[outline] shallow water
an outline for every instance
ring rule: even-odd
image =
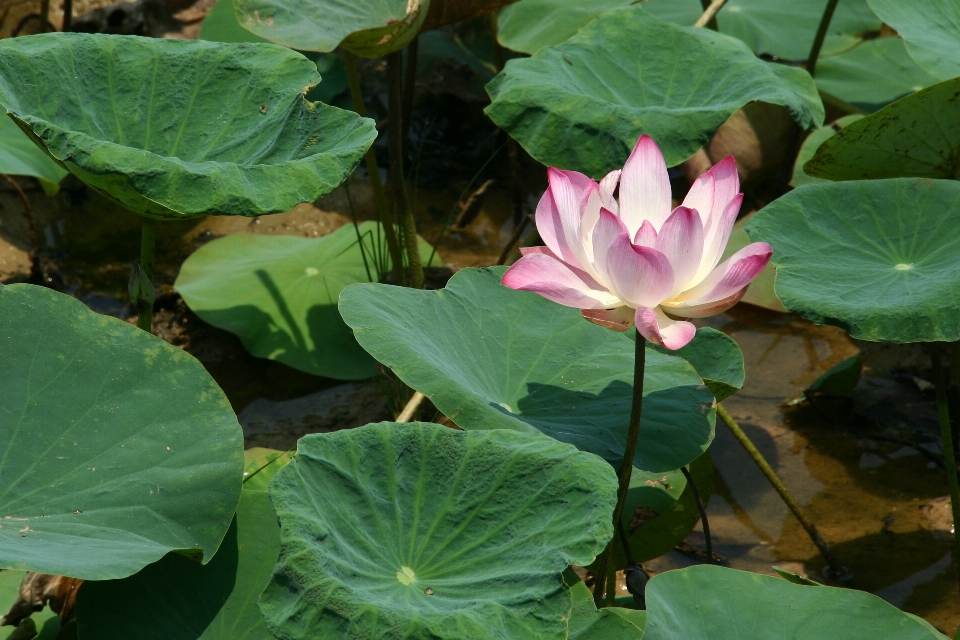
[[[921,371],[927,364],[917,349],[854,343],[841,329],[815,326],[791,316],[742,305],[705,323],[732,336],[744,352],[747,374],[744,390],[724,402],[790,488],[854,578],[842,586],[870,591],[898,606],[923,617],[951,636],[960,618],[960,606],[947,537],[933,527],[921,506],[947,493],[945,477],[928,458],[903,445],[850,434],[860,427],[844,424],[846,413],[826,404],[817,411],[804,402],[794,407],[785,406],[825,370],[862,349],[868,374],[880,376],[900,368]],[[774,564],[824,582],[822,559],[800,526],[725,426],[718,422],[716,440],[711,449],[715,466],[715,489],[708,506],[715,551],[733,568],[772,574]],[[70,184],[53,200],[31,190],[42,252],[59,263],[55,285],[77,296],[98,312],[124,317],[130,314],[124,292],[130,261],[136,258],[139,236],[139,219]],[[170,286],[183,259],[202,242],[229,233],[258,233],[321,236],[348,222],[354,212],[361,220],[372,217],[369,189],[362,180],[352,180],[348,199],[346,188],[291,212],[258,220],[226,217],[159,225],[158,274],[160,284]],[[183,339],[175,322],[164,324],[176,311],[158,313],[162,336],[193,351],[223,387],[238,414],[257,400],[275,402],[303,397],[339,384],[248,355],[236,338],[215,329],[194,326]],[[453,269],[494,263],[513,230],[512,198],[503,184],[492,189],[478,218],[466,230],[449,232],[439,252]],[[21,204],[14,192],[0,189],[0,280],[15,277],[30,246]],[[445,189],[418,190],[417,200],[423,236],[435,238],[467,182],[463,180]],[[652,573],[696,562],[676,551],[647,564]],[[700,528],[687,539],[696,549],[704,548]],[[526,197],[542,188],[534,183]]]

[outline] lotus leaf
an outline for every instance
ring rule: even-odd
[[[691,364],[713,393],[719,403],[743,387],[745,375],[743,354],[735,341],[724,333],[711,328],[699,328],[691,342],[681,349],[671,351],[653,344],[651,348],[664,354],[679,356]]]
[[[504,70],[486,86],[493,102],[485,112],[523,146],[537,161],[562,168],[578,170],[598,179],[611,170],[621,168],[642,132],[657,140],[669,166],[676,165],[694,154],[733,112],[756,99],[785,106],[799,124],[807,129],[821,125],[825,113],[810,76],[803,70],[759,60],[741,41],[706,29],[679,26],[657,19],[637,5],[606,12],[562,44],[539,51],[533,57],[508,61]]]
[[[532,293],[511,290],[499,284],[504,268],[460,270],[441,291],[421,291],[384,285],[363,284],[349,287],[341,293],[340,312],[361,345],[411,387],[422,392],[447,416],[464,429],[510,429],[529,432],[539,431],[617,464],[622,460],[633,390],[634,343],[625,336],[584,321],[578,310],[560,306]],[[644,408],[635,466],[653,472],[672,471],[698,457],[712,441],[715,418],[712,395],[690,365],[680,358],[647,349],[644,389]]]
[[[946,640],[944,636],[923,620],[902,612],[875,595],[861,591],[822,586],[802,586],[774,577],[707,565],[660,573],[650,581],[646,589],[647,625],[644,640],[766,640],[770,638],[789,638],[793,640],[819,640],[842,637],[846,640]]]
[[[896,179],[811,184],[797,189],[772,202],[754,216],[746,229],[752,240],[766,240],[774,249],[772,260],[777,268],[776,292],[786,307],[813,322],[841,326],[857,339],[892,342],[953,341],[960,339],[960,262],[956,258],[960,249],[960,227],[955,223],[960,213],[960,184],[954,180]]]
[[[236,334],[253,355],[275,360],[309,373],[344,380],[362,379],[377,375],[376,363],[356,342],[350,329],[344,323],[337,308],[337,299],[342,289],[348,285],[377,279],[376,264],[377,249],[384,246],[381,227],[376,222],[365,222],[356,227],[349,223],[329,235],[318,238],[240,234],[217,239],[201,247],[184,262],[175,286],[191,310],[208,323]],[[431,246],[421,239],[421,253],[425,264],[431,253]]]
[[[905,97],[866,118],[850,124],[837,135],[823,142],[809,161],[803,167],[809,175],[832,180],[855,180],[900,177],[947,178],[960,179],[960,78],[937,84]]]
[[[281,524],[281,558],[259,603],[270,631],[281,640],[305,638],[425,638],[460,640],[566,638],[572,598],[560,575],[571,564],[589,564],[612,536],[610,519],[616,500],[617,479],[612,468],[599,458],[540,435],[504,430],[462,431],[425,423],[382,423],[326,434],[310,434],[299,440],[295,462],[280,470],[269,489]]]
[[[373,123],[350,112],[304,100],[303,93],[320,81],[314,64],[299,54],[274,45],[65,33],[53,33],[0,40],[0,99],[20,127],[58,162],[94,189],[139,215],[159,219],[177,219],[209,214],[256,215],[286,211],[301,202],[312,201],[334,189],[351,172],[377,135]],[[58,91],[37,91],[39,86],[58,87]]]
[[[235,43],[248,42],[269,43],[238,24],[231,0],[218,0],[210,10],[201,25],[200,38],[211,41]],[[311,52],[304,55],[315,63],[322,80],[319,85],[312,88],[307,95],[307,100],[329,103],[347,89],[346,72],[342,61],[336,54]]]
[[[14,121],[0,114],[0,174],[29,176],[37,178],[48,197],[55,195],[59,190],[59,183],[68,172],[62,168],[33,143],[29,137],[21,131]]]
[[[796,187],[811,183],[822,181],[823,179],[808,175],[804,170],[804,166],[815,154],[823,143],[848,125],[865,117],[860,114],[853,114],[839,118],[831,124],[820,128],[810,133],[803,143],[795,161],[793,172],[790,185]]]
[[[569,640],[638,640],[642,637],[645,623],[645,612],[611,607],[597,610],[590,591],[582,582],[578,582],[570,588],[573,600],[573,607],[569,624]]]
[[[429,10],[430,0],[233,0],[237,20],[242,26],[261,38],[302,51],[331,52],[339,46],[348,51],[364,57],[379,57],[402,48],[416,36]]]
[[[730,0],[716,16],[720,32],[742,40],[757,54],[765,54],[791,60],[806,60],[827,0],[799,3],[794,0]],[[635,0],[597,0],[587,3],[570,0],[523,0],[501,11],[497,35],[503,46],[531,54],[543,48],[560,44],[604,11],[633,4]],[[881,22],[867,5],[866,0],[845,0],[837,5],[822,51],[828,55],[856,45],[864,33],[879,30]],[[645,0],[644,8],[659,18],[685,26],[692,26],[704,11],[700,0]]]
[[[169,554],[160,561],[123,580],[87,582],[78,595],[77,612],[80,633],[85,640],[125,640],[150,637],[168,640],[272,640],[257,606],[257,599],[269,580],[279,554],[279,526],[265,486],[290,458],[281,452],[260,449],[247,451],[246,464],[256,475],[246,475],[235,519],[217,554],[209,564],[201,566],[175,554]]]
[[[816,69],[816,84],[819,89],[846,101],[874,110],[903,96],[912,93],[937,82],[937,78],[922,69],[908,54],[902,39],[893,37],[884,37],[866,41],[847,51],[820,59]]]
[[[956,46],[960,38],[960,4],[954,0],[868,0],[870,7],[884,22],[897,31],[906,43],[906,48],[912,58],[929,73],[943,80],[960,76],[960,52]]]
[[[0,451],[0,514],[0,566],[94,580],[123,578],[175,550],[208,562],[226,532],[238,500],[242,470],[242,432],[226,396],[194,357],[127,323],[91,312],[81,301],[45,288],[23,285],[0,286],[0,389]]]

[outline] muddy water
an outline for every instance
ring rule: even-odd
[[[844,424],[848,414],[825,405],[818,412],[805,403],[790,407],[785,404],[828,368],[862,349],[868,374],[882,376],[901,368],[921,373],[928,364],[917,349],[854,343],[840,329],[814,326],[795,317],[742,305],[705,323],[734,337],[744,352],[747,374],[744,390],[724,402],[797,497],[854,578],[844,586],[870,591],[928,620],[951,636],[960,620],[960,603],[951,565],[950,547],[942,519],[932,524],[924,505],[946,493],[945,476],[929,459],[910,447],[853,433],[860,427]],[[59,266],[51,274],[52,282],[98,311],[122,317],[131,315],[123,296],[130,261],[137,258],[139,220],[67,181],[63,192],[51,200],[31,190],[41,251]],[[715,466],[715,489],[708,506],[715,551],[733,568],[772,574],[773,564],[824,581],[823,562],[812,543],[743,450],[721,423],[712,450]],[[356,217],[372,218],[372,204],[367,183],[357,179],[313,205],[302,205],[291,212],[259,219],[217,218],[159,225],[158,279],[167,293],[182,260],[206,240],[232,233],[292,234],[318,238]],[[276,402],[304,397],[338,384],[249,356],[234,337],[194,321],[185,338],[174,309],[157,314],[161,336],[194,352],[224,388],[238,414],[257,400]],[[444,262],[455,269],[493,263],[513,230],[512,198],[502,186],[491,191],[478,218],[466,230],[448,232],[440,249]],[[22,205],[14,192],[0,188],[0,281],[22,277],[30,244]],[[423,235],[432,240],[439,234],[465,183],[448,188],[417,191],[417,207]],[[646,565],[653,573],[694,563],[676,551]],[[687,540],[692,546],[703,549],[703,534],[698,528]]]

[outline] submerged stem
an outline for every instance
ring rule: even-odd
[[[406,276],[402,252],[396,231],[395,222],[390,214],[380,177],[379,169],[372,145],[364,155],[378,219],[382,226],[384,235],[395,273],[396,283],[402,286],[406,285]],[[363,100],[355,55],[344,50],[344,63],[351,95],[355,111],[362,117],[366,117],[366,110]]]
[[[156,221],[149,218],[143,218],[141,236],[141,253],[139,266],[142,276],[151,288],[155,278],[155,245]],[[152,331],[153,307],[153,296],[148,299],[140,297],[135,302],[138,313],[137,327],[149,333]]]
[[[943,448],[947,479],[950,493],[954,527],[955,559],[957,566],[958,581],[960,581],[960,536],[957,531],[957,527],[960,522],[960,483],[958,479],[953,437],[946,391],[946,380],[940,358],[939,345],[931,342],[928,347],[934,375],[934,380]]]
[[[631,414],[624,454],[618,474],[618,497],[612,520],[615,534],[620,520],[631,479],[634,458],[638,442],[642,410],[642,400],[645,365],[645,338],[638,332],[636,338],[633,397]],[[603,595],[611,553],[616,541],[616,535],[614,535],[597,561],[596,582],[594,588],[594,603],[599,607],[603,601]]]
[[[722,404],[717,403],[717,414],[723,421],[760,469],[765,476],[800,523],[822,555],[833,573],[833,578],[839,580],[846,580],[852,577],[846,569],[838,561],[825,541],[821,536],[812,521],[808,519],[795,499],[782,481],[750,439]]]
[[[388,149],[390,160],[389,175],[392,191],[395,217],[400,222],[403,242],[410,271],[410,287],[423,288],[424,277],[414,216],[407,197],[403,168],[402,68],[402,53],[398,51],[387,55],[388,95]]]
[[[806,63],[805,68],[811,76],[814,76],[816,66],[824,40],[837,5],[839,0],[828,0],[820,21],[817,32]]]

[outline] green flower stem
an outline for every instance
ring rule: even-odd
[[[712,537],[710,532],[709,523],[704,502],[689,470],[687,467],[681,467],[681,471],[686,479],[694,495],[699,512],[705,538],[705,547],[708,564],[713,564],[714,558],[712,543]]]
[[[619,483],[618,498],[612,520],[615,533],[623,510],[632,475],[633,463],[638,441],[642,410],[642,400],[645,364],[645,338],[638,332],[636,338],[633,401],[624,456],[618,474]],[[616,535],[614,535],[597,561],[596,581],[594,587],[594,602],[599,608],[603,601],[603,595],[606,584],[609,560],[613,547],[616,543]]]
[[[372,145],[365,154],[365,159],[378,217],[384,229],[384,235],[394,268],[396,283],[402,286],[406,285],[406,273],[403,267],[403,255],[396,232],[395,222],[390,214],[381,181],[375,153]],[[344,60],[348,83],[355,111],[362,117],[366,117],[366,110],[362,95],[355,55],[344,50]]]
[[[410,287],[423,288],[424,278],[413,211],[411,209],[407,195],[403,169],[402,65],[402,53],[398,51],[387,55],[388,95],[388,148],[390,160],[389,175],[396,219],[400,221],[403,242],[410,271]]]
[[[143,217],[142,222],[140,268],[144,278],[152,285],[155,278],[155,247],[156,221],[150,218]],[[137,327],[149,333],[152,331],[153,301],[138,300],[136,304],[138,313]]]
[[[814,525],[803,512],[800,506],[782,481],[750,439],[722,404],[717,403],[717,414],[723,421],[760,469],[805,530],[828,564],[833,574],[833,578],[839,580],[847,580],[852,577],[846,569],[838,561],[831,550]]]
[[[953,437],[946,391],[946,380],[940,358],[939,345],[931,342],[928,347],[933,370],[937,405],[941,430],[942,444],[947,478],[950,494],[954,526],[955,560],[958,566],[958,580],[960,580],[960,536],[956,530],[960,522],[960,483],[958,479]]]
[[[824,40],[837,5],[839,0],[828,0],[827,4],[825,8],[807,61],[805,67],[810,75],[814,76],[816,66]]]

